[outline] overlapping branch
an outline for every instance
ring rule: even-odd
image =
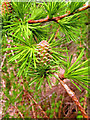
[[[46,18],[37,20],[30,20],[27,22],[31,24],[34,23],[41,23],[45,22],[54,21],[58,23],[58,20],[60,20],[65,17],[68,16],[72,15],[76,13],[87,9],[90,8],[90,5],[86,5],[82,7],[77,10],[76,11],[76,12],[71,13],[69,12],[61,16],[55,17],[54,17],[50,19],[48,15]]]

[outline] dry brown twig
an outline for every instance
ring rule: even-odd
[[[55,97],[55,102],[54,113],[54,118],[56,118],[57,120],[56,112],[55,112],[57,100]]]
[[[64,98],[64,94],[61,101],[61,103],[59,108],[58,117],[59,118],[61,118],[61,111],[63,103]]]
[[[21,75],[22,85],[23,86],[23,90],[25,94],[27,96],[31,102],[31,100],[34,101],[35,104],[38,106],[42,113],[45,115],[45,118],[49,118],[47,115],[45,111],[43,111],[42,107],[35,101],[35,99],[32,97],[32,95],[29,94],[29,92],[25,88],[24,84],[23,84],[23,80]],[[33,108],[32,108],[33,109]],[[34,115],[35,115],[35,114]],[[35,117],[35,116],[34,117]]]
[[[2,56],[4,56],[1,63],[0,70],[0,72],[2,67],[3,67],[5,59],[6,59],[6,54],[8,53],[6,53]]]
[[[23,118],[24,120],[24,116],[23,115],[19,110],[16,105],[14,107],[18,112],[22,119]]]
[[[23,88],[24,86],[24,92],[29,99],[31,100],[32,99],[37,106],[38,106],[41,111],[45,116],[45,118],[49,118],[45,112],[46,111],[43,111],[42,107],[38,104],[32,96],[32,95],[29,94],[27,90],[26,92],[24,85]]]
[[[34,107],[31,99],[32,112],[33,112],[33,118],[36,118]]]
[[[24,119],[24,116],[23,115],[19,110],[16,105],[16,102],[15,105],[13,105],[11,104],[10,108],[15,108],[15,109],[20,116],[20,117]],[[8,101],[10,101],[8,97],[6,96],[5,96]],[[6,112],[7,114],[9,112],[9,108]],[[4,116],[3,115],[3,117],[4,117]]]

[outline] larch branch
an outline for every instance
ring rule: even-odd
[[[48,15],[46,18],[37,20],[30,20],[27,22],[31,24],[34,23],[41,23],[45,22],[54,21],[58,23],[58,20],[60,20],[65,17],[68,16],[72,15],[76,13],[87,9],[90,8],[90,5],[86,5],[82,7],[77,10],[75,11],[77,12],[71,13],[69,12],[61,16],[51,18],[50,19]]]

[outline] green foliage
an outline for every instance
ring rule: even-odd
[[[56,14],[60,12],[60,10],[66,6],[65,2],[50,2],[46,3],[44,2],[45,3],[41,5],[44,5],[45,9],[47,12],[46,12],[49,17],[50,18],[51,18]]]
[[[41,9],[43,12],[44,10],[38,6],[38,9],[37,6],[30,2],[26,3],[28,2],[12,2],[11,4],[14,10],[13,11],[13,12],[8,15],[5,16],[7,17],[3,16],[3,32],[7,32],[7,34],[10,33],[15,33],[13,34],[17,36],[17,33],[20,37],[21,33],[23,37],[23,34],[25,38],[30,36],[34,36],[32,37],[36,36],[38,39],[42,39],[41,38],[46,36],[47,34],[46,30],[44,30],[44,27],[48,27],[46,26],[48,25],[40,26],[40,24],[36,23],[38,24],[28,24],[28,22],[30,18],[33,19],[37,18],[40,19],[40,17],[39,18],[37,17],[42,15],[41,13]],[[37,15],[37,11],[35,14],[34,11],[36,11],[37,8],[39,12]],[[31,18],[30,16],[31,13]],[[8,19],[6,18],[9,17]],[[34,12],[31,12],[32,11]]]
[[[81,14],[79,13],[77,14],[76,14],[72,16],[64,18],[62,21],[60,20],[59,19],[59,23],[63,32],[65,33],[65,35],[67,42],[71,40],[74,41],[78,40],[77,39],[77,36],[80,36],[80,31],[79,27],[81,27],[81,23],[79,22],[79,18],[77,17]]]
[[[52,82],[49,77],[53,76],[52,75],[52,73],[57,72],[57,67],[56,65],[56,70],[51,69],[51,65],[45,66],[44,64],[43,68],[41,65],[41,67],[37,67],[36,69],[32,67],[32,69],[30,69],[30,71],[28,75],[31,77],[33,77],[33,79],[34,80],[30,81],[29,85],[33,84],[33,83],[37,82],[36,87],[36,89],[40,89],[41,86],[43,82],[44,78],[46,78],[48,83],[51,89],[51,84]],[[53,65],[52,62],[51,64]],[[55,64],[54,67],[55,69]]]
[[[79,9],[81,7],[82,7],[85,2],[84,3],[83,0],[82,0],[83,1],[81,2],[76,2],[78,1],[73,2],[69,2],[68,5],[67,9],[71,12],[69,13],[72,13]]]
[[[67,53],[67,62],[68,62],[65,72],[64,76],[65,74],[65,78],[71,79],[71,83],[72,81],[74,85],[75,83],[73,81],[73,80],[78,83],[83,87],[88,90],[87,85],[89,85],[88,81],[89,82],[88,70],[90,69],[88,66],[88,61],[90,60],[87,60],[83,62],[81,62],[82,60],[81,59],[84,54],[84,49],[83,49],[78,57],[75,62],[71,65],[72,54],[70,59],[69,61],[69,57]],[[78,89],[80,88],[76,85],[76,86]]]

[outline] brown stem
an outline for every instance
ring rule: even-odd
[[[84,118],[88,118],[88,117],[84,109],[81,105],[76,96],[75,97],[75,93],[65,84],[62,80],[59,80],[59,81],[64,88],[67,92],[68,94],[72,99],[78,107],[82,114]]]
[[[32,112],[33,112],[33,118],[36,118],[34,107],[31,99]]]
[[[89,8],[90,8],[90,5],[86,5],[82,7],[77,10],[76,12],[72,13],[69,12],[61,16],[55,17],[54,17],[50,19],[48,15],[46,18],[37,20],[29,20],[28,23],[41,23],[45,22],[54,21],[58,23],[58,19],[59,20],[67,16],[69,16],[81,11],[85,10]]]
[[[84,118],[88,118],[88,117],[83,107],[82,107],[75,94],[65,83],[63,83],[65,82],[60,79],[58,79],[58,80],[64,88],[68,94],[72,99],[78,107],[82,114]],[[58,76],[58,75],[57,74],[57,76]]]
[[[49,16],[46,17],[46,18],[38,20],[29,20],[28,23],[39,23],[48,22],[49,20]]]
[[[59,107],[58,118],[61,118],[61,111],[63,103],[64,97],[63,95],[61,102],[60,107]]]
[[[20,112],[16,105],[14,107],[18,112],[22,119],[23,118],[24,118],[23,114]]]

